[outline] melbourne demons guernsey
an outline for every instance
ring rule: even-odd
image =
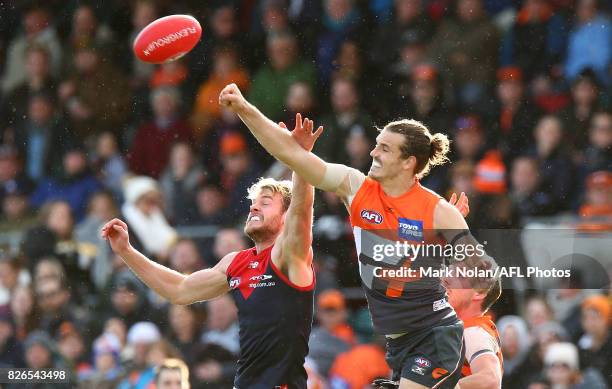
[[[433,218],[434,210],[441,197],[421,185],[417,180],[410,190],[401,196],[393,197],[386,195],[378,182],[367,176],[350,202],[350,219],[353,230],[359,261],[359,270],[375,329],[380,333],[389,335],[417,331],[421,329],[453,324],[459,320],[447,300],[446,291],[439,277],[429,276],[420,269],[439,269],[442,264],[442,256],[416,254],[413,250],[383,251],[401,243],[405,247],[414,247],[427,244],[439,246],[444,243],[433,230]],[[412,269],[412,273],[406,273],[408,269]]]
[[[239,252],[235,257],[227,270],[227,277],[231,292],[238,309],[240,348],[240,354],[234,385],[236,389],[306,389],[307,375],[304,367],[305,357],[308,352],[308,343],[313,317],[314,272],[312,285],[305,287],[300,287],[292,283],[273,263],[271,257],[272,246],[259,253],[253,248]]]
[[[464,363],[461,372],[463,376],[468,376],[472,374],[470,364],[479,356],[487,354],[495,355],[499,361],[501,370],[503,374],[503,356],[501,350],[501,345],[498,331],[495,325],[489,316],[481,316],[464,320],[464,337],[466,353]]]

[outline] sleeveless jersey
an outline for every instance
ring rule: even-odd
[[[292,283],[273,263],[271,257],[272,246],[259,253],[253,248],[239,252],[227,269],[227,277],[231,292],[238,309],[240,353],[234,385],[236,389],[283,389],[287,388],[306,389],[307,375],[304,367],[305,357],[308,352],[308,343],[313,317],[314,272],[312,285],[305,287],[300,287]]]
[[[413,247],[437,244],[438,252],[443,242],[433,230],[433,218],[434,210],[441,197],[424,187],[417,181],[408,192],[398,197],[393,197],[386,195],[377,181],[367,177],[350,203],[350,218],[356,245],[359,262],[359,271],[375,329],[381,334],[394,334],[417,331],[421,329],[452,324],[459,320],[448,302],[446,292],[439,277],[428,276],[419,269],[439,269],[442,264],[442,256],[419,254],[412,250],[406,251],[402,249],[392,253],[382,251],[398,244],[405,244]],[[398,275],[383,274],[382,269],[403,272]],[[403,274],[412,268],[413,274]]]
[[[486,353],[495,354],[499,361],[502,373],[503,373],[503,356],[501,350],[501,345],[498,331],[495,325],[489,316],[480,316],[464,320],[464,338],[466,346],[466,357],[461,372],[464,377],[472,374],[470,367],[470,363],[478,356]]]

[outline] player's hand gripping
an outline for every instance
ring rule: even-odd
[[[453,193],[449,201],[450,204],[455,206],[460,212],[461,214],[464,218],[468,215],[470,210],[469,207],[469,202],[468,198],[463,191],[460,195],[459,198],[458,198],[456,193]]]
[[[248,103],[235,83],[231,83],[226,86],[221,92],[219,96],[219,104],[226,107],[232,111],[237,114],[241,112],[246,108]]]
[[[301,147],[308,151],[311,151],[315,143],[323,131],[323,127],[319,126],[317,130],[313,132],[314,125],[313,121],[306,118],[302,120],[302,117],[300,113],[297,113],[296,116],[295,128],[291,132],[292,136]],[[284,122],[280,122],[279,126],[286,129],[287,128]]]
[[[118,254],[125,252],[130,248],[128,228],[127,224],[120,219],[114,218],[103,226],[101,233],[102,238],[108,240],[110,244],[113,251]]]

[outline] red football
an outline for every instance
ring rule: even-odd
[[[202,30],[198,21],[193,17],[189,15],[172,15],[160,18],[148,25],[139,33],[134,42],[133,48],[134,52],[139,59],[145,62],[152,63],[162,63],[180,58],[194,47],[200,39]]]

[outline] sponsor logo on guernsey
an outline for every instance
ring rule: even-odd
[[[253,269],[257,268],[259,266],[259,262],[257,261],[251,261],[250,263],[249,261],[248,268]]]
[[[438,379],[442,377],[443,376],[448,374],[448,370],[441,368],[435,368],[432,372],[432,376],[434,379]]]
[[[264,274],[265,275],[260,275],[252,276],[250,279],[250,280],[255,281],[263,281],[272,278],[272,275],[268,275]]]
[[[411,240],[421,242],[423,239],[423,221],[419,220],[415,220],[404,218],[398,218],[398,236],[400,239]]]
[[[235,289],[236,288],[240,285],[241,281],[241,278],[239,277],[234,277],[230,279],[229,285],[231,289]]]
[[[375,211],[366,209],[365,209],[361,211],[361,216],[366,222],[374,224],[381,224],[383,220],[383,216],[379,213]]]
[[[448,307],[451,307],[445,297],[444,299],[437,300],[433,302],[433,312],[438,311]]]
[[[415,363],[420,366],[422,367],[429,368],[431,365],[430,361],[427,359],[423,357],[418,357],[415,359]]]
[[[417,374],[424,376],[425,374],[425,368],[415,365],[413,365],[411,371]]]

